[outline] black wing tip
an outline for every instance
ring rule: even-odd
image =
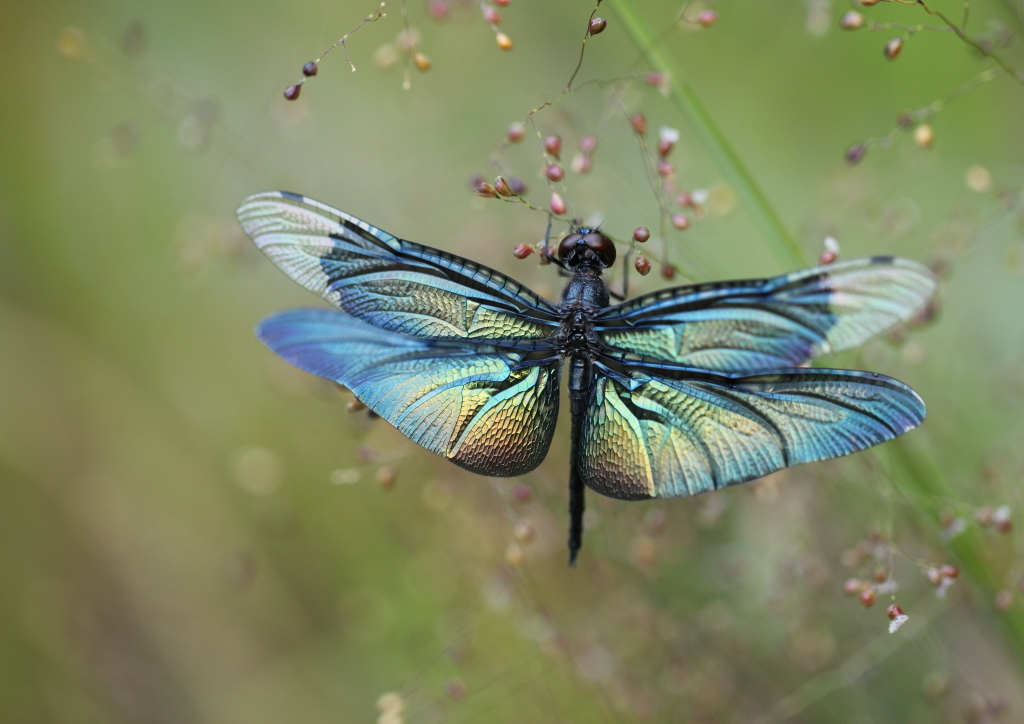
[[[307,197],[303,195],[288,191],[284,190],[280,190],[275,193],[279,194],[284,198],[294,201],[299,202],[305,202]]]
[[[887,255],[877,255],[869,257],[869,259],[872,264],[892,264],[897,260],[897,256]]]

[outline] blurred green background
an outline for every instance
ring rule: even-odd
[[[281,187],[321,199],[406,238],[469,256],[558,297],[555,270],[512,257],[512,246],[542,238],[544,215],[470,193],[468,178],[505,172],[523,178],[535,205],[548,204],[536,135],[492,160],[510,123],[561,92],[577,60],[591,2],[518,0],[500,11],[516,49],[502,53],[475,3],[451,0],[441,21],[422,0],[408,2],[408,18],[434,67],[403,90],[401,64],[380,66],[403,26],[400,4],[348,40],[355,74],[336,49],[292,104],[281,97],[302,66],[375,8],[373,1],[6,2],[0,32],[0,274],[0,720],[7,722],[557,722],[936,722],[1024,720],[1024,634],[1019,585],[1024,566],[1018,534],[988,522],[984,508],[1020,510],[1024,469],[1024,259],[1021,230],[1024,86],[1004,76],[982,84],[931,119],[935,144],[923,149],[908,132],[851,167],[842,158],[848,145],[890,133],[900,113],[928,106],[994,65],[948,32],[917,32],[891,63],[881,49],[900,29],[841,31],[842,2],[720,2],[713,28],[677,27],[678,2],[616,0],[606,32],[589,40],[579,81],[640,76],[614,96],[591,84],[535,116],[539,132],[562,134],[566,164],[584,133],[600,136],[591,174],[566,176],[573,212],[625,240],[639,224],[658,229],[658,207],[624,111],[681,131],[672,159],[678,189],[711,191],[705,214],[666,241],[669,258],[698,280],[788,271],[677,106],[641,80],[647,67],[615,10],[632,13],[657,35],[811,264],[832,234],[843,255],[901,254],[935,265],[942,277],[938,315],[826,364],[869,368],[911,383],[930,405],[925,426],[879,451],[783,472],[761,482],[689,500],[626,504],[589,495],[588,530],[578,570],[564,566],[568,420],[541,468],[517,481],[477,478],[420,450],[382,422],[344,409],[350,397],[276,359],[251,333],[256,321],[276,310],[319,303],[258,254],[234,222],[234,207],[248,193]],[[1001,28],[1021,29],[1021,4],[972,2],[970,33],[1000,42]],[[861,10],[876,23],[936,24],[919,7],[889,4]],[[886,583],[870,609],[842,592],[849,578]],[[961,571],[949,590],[929,583],[928,569],[948,563]],[[886,632],[891,601],[911,617],[896,634]],[[671,283],[654,273],[633,283],[634,293]],[[1024,68],[1018,46],[997,49],[1013,67]],[[958,19],[961,2],[935,2]]]

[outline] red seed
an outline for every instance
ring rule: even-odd
[[[674,147],[674,143],[670,141],[666,140],[659,141],[657,149],[660,156],[666,157],[670,154]]]
[[[563,198],[556,192],[552,192],[550,200],[550,209],[554,214],[559,216],[564,215],[567,211],[567,207]]]
[[[843,584],[843,591],[845,595],[850,596],[856,595],[863,589],[863,582],[857,578],[850,578]]]
[[[661,87],[664,83],[666,77],[664,73],[658,72],[648,72],[645,77],[647,84],[653,87]]]
[[[561,145],[561,138],[557,135],[549,135],[544,140],[544,147],[545,151],[556,159],[560,159]]]
[[[518,244],[513,251],[514,256],[519,259],[524,259],[531,255],[534,251],[534,248],[528,244]]]
[[[671,163],[664,159],[659,159],[657,163],[657,171],[663,178],[669,179],[673,177],[675,172],[674,166]]]
[[[676,273],[676,271],[674,267],[668,264],[667,264],[660,267],[660,272],[661,276],[667,280],[673,279]]]
[[[511,4],[512,0],[492,0],[494,4],[500,7],[507,7]]]
[[[511,123],[507,131],[507,137],[510,142],[515,143],[522,141],[525,135],[525,127],[523,123],[518,121]]]
[[[887,609],[886,613],[889,619],[892,620],[896,619],[899,616],[903,615],[903,610],[899,605],[895,604],[891,604]]]
[[[578,153],[574,155],[571,163],[571,167],[573,171],[579,174],[587,174],[591,169],[592,165],[592,161],[590,156],[583,153]]]
[[[900,53],[903,45],[903,40],[900,38],[893,38],[886,43],[883,50],[885,58],[890,61],[895,60]]]
[[[518,503],[528,503],[532,498],[533,492],[531,487],[525,484],[520,483],[515,485],[513,489],[513,496]]]
[[[882,0],[858,0],[862,6],[869,7],[877,4]]]
[[[597,35],[604,31],[607,25],[606,18],[596,17],[589,21],[588,31],[590,35]]]
[[[839,24],[842,29],[848,30],[859,29],[865,25],[864,17],[859,13],[855,11],[848,11],[842,16]]]
[[[593,153],[596,148],[597,142],[597,137],[593,135],[585,135],[580,140],[579,146],[582,153],[589,155]]]
[[[685,207],[692,207],[694,204],[692,195],[686,191],[681,191],[676,197],[676,201],[677,205]]]
[[[718,14],[712,10],[706,10],[699,13],[697,17],[697,23],[704,27],[710,27],[718,20]]]
[[[315,76],[318,71],[318,67],[315,61],[310,61],[305,64],[302,69],[304,76],[308,77]]]
[[[514,195],[514,191],[506,180],[503,177],[499,176],[495,180],[494,187],[496,191],[500,196],[509,197]]]
[[[494,187],[490,184],[486,182],[478,183],[474,188],[474,192],[478,195],[485,198],[493,198],[497,197],[497,193]]]
[[[826,265],[831,264],[835,262],[837,258],[835,252],[826,250],[820,256],[819,263],[822,265]]]
[[[636,270],[641,276],[645,276],[651,272],[651,263],[642,255],[637,255],[634,261],[634,266]]]
[[[957,578],[959,574],[958,568],[954,566],[946,564],[942,566],[940,571],[942,576],[948,578]]]
[[[564,170],[559,164],[549,164],[545,170],[545,174],[550,181],[555,182],[560,182],[564,177]]]
[[[690,224],[688,217],[682,214],[674,214],[671,218],[671,222],[674,227],[679,230],[685,230],[689,228]]]
[[[428,5],[428,13],[435,21],[442,21],[447,18],[449,10],[449,5],[447,0],[431,0]]]
[[[514,194],[518,196],[526,195],[528,189],[527,184],[517,177],[511,177],[508,181],[510,187]]]
[[[649,240],[650,236],[650,232],[648,228],[642,226],[635,229],[633,233],[633,239],[638,242],[643,243]]]
[[[635,132],[641,135],[646,135],[648,128],[646,117],[641,113],[636,113],[631,118],[630,122]]]
[[[287,87],[284,92],[284,96],[287,100],[291,101],[295,100],[300,96],[301,84],[295,84]]]
[[[483,15],[486,22],[493,26],[499,25],[502,21],[501,15],[496,8],[489,6],[483,6]]]
[[[866,608],[871,607],[875,602],[876,598],[876,594],[875,590],[870,588],[861,592],[859,598],[861,604]]]

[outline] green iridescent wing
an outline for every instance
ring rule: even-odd
[[[674,288],[640,296],[604,310],[596,320],[597,331],[605,343],[616,350],[648,356],[693,367],[730,372],[745,372],[796,366],[827,353],[855,347],[871,337],[911,317],[923,308],[935,290],[935,277],[927,267],[910,260],[891,257],[873,257],[802,270],[770,279],[719,282]]]
[[[245,199],[236,211],[242,227],[264,253],[291,278],[353,316],[382,329],[429,339],[472,340],[539,340],[548,336],[558,324],[555,305],[495,270],[451,254],[400,239],[342,211],[295,193],[276,191],[256,194]]]
[[[336,381],[352,390],[358,399],[416,443],[474,473],[500,477],[521,475],[535,468],[546,455],[557,419],[559,396],[559,364],[519,367],[525,353],[474,342],[434,341],[387,332],[361,322],[344,313],[323,309],[298,309],[269,317],[255,330],[260,339],[277,354],[300,369]]]
[[[690,496],[754,479],[793,465],[839,457],[887,441],[917,426],[925,417],[924,403],[911,388],[893,379],[869,372],[797,368],[757,374],[716,373],[674,365],[633,362],[623,365],[608,359],[600,374],[583,422],[579,455],[575,462],[585,484],[600,494],[620,499]]]

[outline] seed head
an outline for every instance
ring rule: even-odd
[[[843,591],[846,596],[853,596],[858,594],[864,587],[863,582],[857,578],[851,578],[844,582]]]
[[[645,276],[651,272],[651,263],[642,255],[637,255],[634,261],[634,266],[636,270],[641,276]]]
[[[508,181],[510,187],[514,194],[518,196],[522,196],[526,194],[528,189],[527,184],[517,177],[511,177]]]
[[[709,27],[713,25],[717,22],[718,16],[717,12],[710,10],[704,10],[697,15],[697,23],[703,27]]]
[[[549,164],[545,169],[545,174],[548,179],[553,182],[560,182],[564,177],[564,169],[558,164]]]
[[[420,72],[426,72],[430,70],[432,66],[430,59],[424,53],[417,51],[413,55],[413,64]]]
[[[502,32],[498,32],[496,35],[496,43],[501,50],[508,51],[512,50],[514,46],[513,40],[506,34]]]
[[[591,36],[599,34],[604,31],[607,25],[606,18],[596,17],[589,21],[588,31]]]
[[[892,61],[896,59],[902,50],[903,44],[902,38],[893,38],[886,43],[883,49],[884,56],[887,60]]]
[[[378,468],[375,477],[377,482],[383,489],[388,490],[392,489],[395,485],[397,474],[397,469],[393,466],[385,465]]]
[[[303,66],[302,71],[304,76],[309,77],[314,76],[318,73],[318,68],[317,63],[313,61],[309,61]]]
[[[858,143],[853,145],[848,148],[845,154],[845,159],[850,165],[854,165],[860,162],[863,158],[867,151],[866,145]]]
[[[486,182],[480,182],[474,186],[474,192],[478,195],[485,198],[493,198],[497,197],[496,189],[490,184]]]
[[[919,124],[914,132],[914,140],[920,147],[926,149],[932,146],[934,139],[934,132],[932,126],[926,123]]]
[[[286,100],[293,101],[299,97],[301,89],[301,84],[297,84],[286,87],[284,91],[284,96]]]
[[[591,157],[583,153],[576,153],[573,158],[571,164],[573,171],[579,174],[586,174],[591,170],[592,162]]]
[[[485,21],[489,24],[493,26],[499,25],[502,21],[501,16],[497,9],[489,5],[485,5],[482,10]]]
[[[643,243],[649,240],[650,236],[650,232],[648,228],[642,226],[635,229],[633,233],[633,239],[639,243]]]
[[[876,599],[876,593],[874,589],[869,588],[864,590],[860,593],[859,600],[863,607],[868,608],[874,604]]]
[[[500,7],[507,7],[511,4],[512,0],[492,0],[494,4]]]
[[[531,486],[521,483],[515,485],[512,492],[514,499],[519,503],[528,503],[532,498],[533,492]]]
[[[503,177],[499,176],[495,178],[494,187],[499,196],[508,197],[513,196],[514,192],[506,180]]]
[[[636,113],[631,118],[631,125],[636,133],[645,136],[648,130],[647,120],[643,113]]]
[[[507,137],[510,142],[515,143],[522,141],[525,135],[525,125],[521,122],[518,121],[511,123],[507,131]]]
[[[550,208],[553,213],[558,216],[564,215],[567,211],[567,205],[563,198],[556,192],[552,192],[550,199]]]
[[[534,251],[533,245],[525,244],[518,244],[513,251],[513,255],[518,259],[524,259],[531,255]]]
[[[593,154],[597,144],[597,137],[593,135],[585,135],[580,140],[579,146],[581,152],[587,155]]]
[[[676,273],[675,269],[671,264],[666,264],[661,266],[660,271],[661,276],[667,280],[673,279]]]
[[[862,28],[865,24],[865,19],[859,12],[853,11],[848,11],[841,17],[839,25],[843,30],[852,30]]]
[[[887,609],[886,613],[889,619],[892,620],[896,619],[899,616],[903,615],[903,610],[899,605],[895,604],[891,604]]]
[[[674,214],[671,218],[671,222],[674,227],[679,230],[685,230],[689,228],[690,224],[689,218],[683,214]]]
[[[561,145],[561,138],[557,135],[550,135],[545,138],[543,143],[545,152],[557,159],[560,159]]]
[[[428,14],[436,21],[442,21],[447,18],[449,10],[449,5],[447,0],[430,0],[428,7]]]

